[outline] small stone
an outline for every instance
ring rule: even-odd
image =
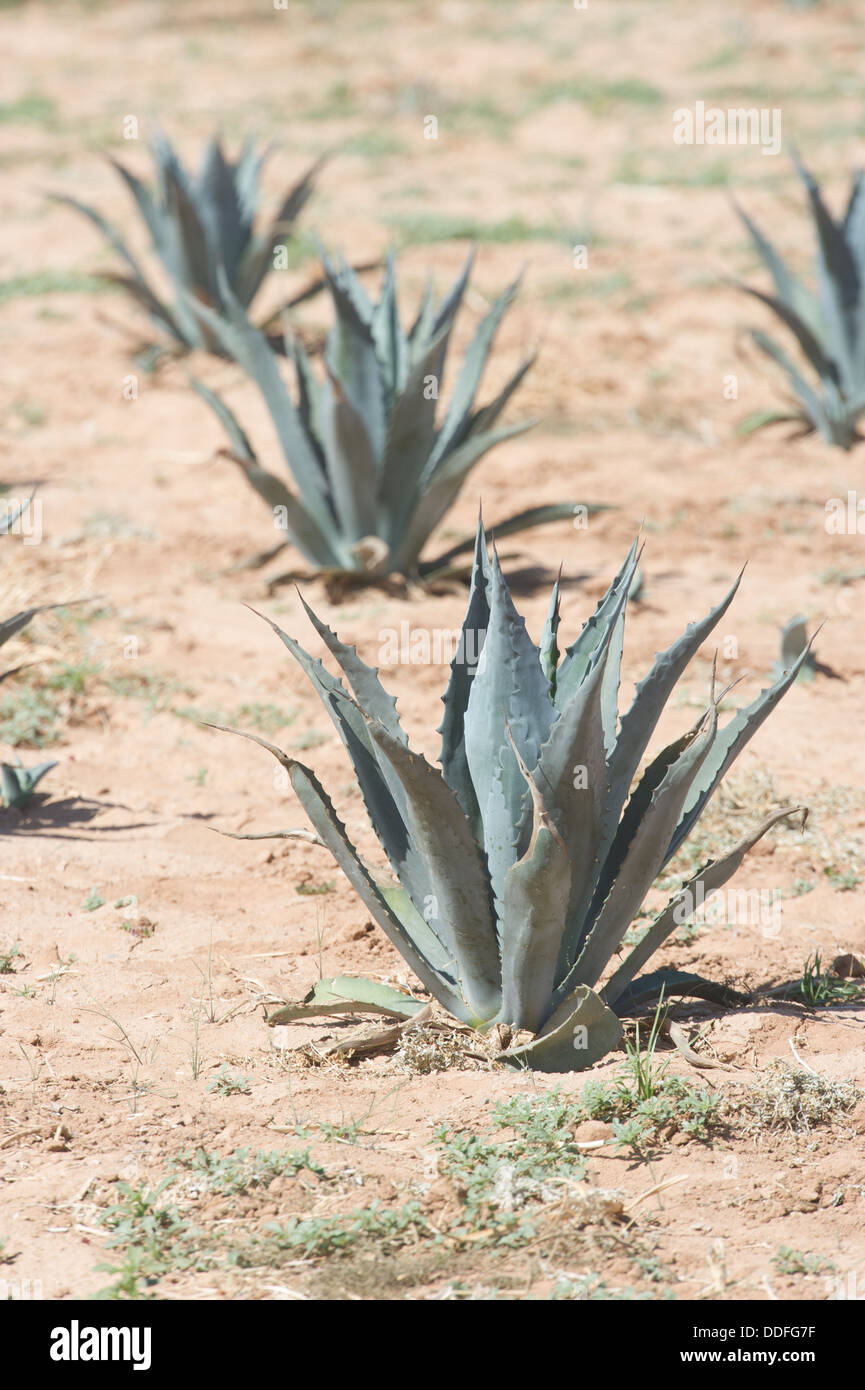
[[[831,972],[842,979],[865,978],[865,964],[851,952],[836,957],[831,963]]]
[[[601,1141],[606,1142],[614,1138],[614,1130],[610,1124],[594,1120],[586,1120],[579,1124],[574,1131],[574,1138],[579,1143],[584,1143]]]
[[[858,1134],[865,1134],[865,1100],[861,1100],[846,1116],[844,1121]]]

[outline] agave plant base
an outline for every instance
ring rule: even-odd
[[[269,593],[287,584],[296,584],[315,579],[323,579],[326,596],[333,602],[339,602],[344,595],[365,587],[377,587],[394,596],[404,598],[414,595],[451,592],[453,582],[471,585],[477,535],[465,538],[434,559],[419,562],[413,570],[404,572],[379,567],[375,562],[384,552],[376,537],[368,538],[365,552],[370,563],[368,568],[350,569],[331,567],[302,570],[294,568],[271,577],[266,581]],[[486,540],[499,540],[522,530],[571,519],[579,512],[581,516],[590,517],[614,508],[605,504],[564,502],[533,508],[487,530]],[[254,555],[237,567],[244,570],[261,568],[291,546],[286,540]],[[219,450],[219,456],[230,456],[229,451]],[[503,559],[508,560],[516,557],[507,555]]]
[[[556,1015],[531,1041],[511,1048],[498,1059],[511,1066],[552,1073],[579,1072],[594,1065],[615,1049],[621,1041],[623,1031],[621,1021],[593,990],[584,985],[577,988],[563,1017]]]
[[[414,595],[419,589],[425,592],[434,591],[430,585],[423,585],[408,576],[397,574],[382,574],[331,568],[313,571],[294,569],[277,574],[267,580],[268,593],[272,593],[287,585],[294,585],[314,581],[320,581],[328,601],[336,605],[361,590],[374,588],[393,598],[405,599]]]
[[[533,1037],[501,1024],[486,1024],[477,1030],[493,1044],[490,1050],[491,1060],[513,1068],[558,1073],[580,1071],[592,1066],[616,1048],[622,1037],[622,1023],[593,990],[583,985],[575,993],[562,1017]],[[344,1017],[351,1014],[380,1015],[406,1025],[413,1024],[426,1018],[430,1005],[389,986],[358,977],[341,976],[319,980],[303,1000],[286,1004],[266,1017],[269,1027],[307,1021],[322,1016]],[[395,1030],[373,1036],[373,1041],[395,1042],[398,1034]],[[336,1043],[332,1051],[353,1051],[350,1044]],[[465,1024],[446,1012],[445,1017],[464,1030]],[[505,1049],[497,1052],[496,1043]]]
[[[501,1022],[480,1025],[475,1029],[491,1061],[512,1069],[561,1074],[580,1072],[600,1063],[619,1048],[624,1035],[623,1020],[651,1016],[661,1005],[686,996],[711,1002],[724,1011],[751,1005],[754,997],[690,972],[669,968],[646,974],[619,994],[614,1008],[607,1005],[601,992],[579,985],[565,1008],[536,1035]],[[349,976],[320,979],[301,1001],[288,1002],[265,1017],[270,1027],[311,1021],[320,1017],[383,1016],[389,1025],[336,1040],[315,1051],[324,1057],[338,1054],[354,1058],[394,1047],[404,1032],[424,1026],[451,1027],[455,1033],[468,1034],[466,1023],[450,1014],[434,1001],[424,1001],[377,981]],[[790,807],[772,816],[761,828],[762,833],[783,816],[805,813],[804,807]],[[696,1065],[702,1064],[680,1039],[675,1045]],[[470,1045],[472,1058],[477,1057],[477,1045]]]

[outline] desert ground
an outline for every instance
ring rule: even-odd
[[[767,281],[730,202],[731,191],[807,276],[812,232],[789,153],[798,146],[837,208],[865,145],[859,6],[617,0],[579,10],[559,0],[250,4],[130,2],[2,6],[0,309],[2,483],[18,498],[38,482],[42,543],[12,536],[0,557],[4,615],[33,602],[71,605],[38,616],[13,650],[32,665],[0,689],[3,758],[58,759],[26,811],[0,810],[0,1274],[14,1297],[28,1281],[47,1299],[822,1299],[865,1296],[865,999],[853,979],[810,1001],[800,989],[806,962],[865,955],[865,537],[826,533],[825,503],[865,487],[865,457],[779,427],[743,433],[746,417],[784,403],[784,382],[747,337],[771,315],[728,283]],[[672,1009],[703,1062],[698,1070],[664,1040],[655,1058],[687,1099],[645,1119],[596,1103],[627,1083],[627,1052],[563,1078],[510,1071],[446,1030],[368,1055],[325,1056],[326,1044],[360,1025],[327,1019],[271,1029],[265,1011],[340,973],[423,991],[323,849],[300,841],[223,839],[306,823],[263,750],[202,726],[232,724],[273,740],[316,769],[363,853],[377,854],[353,772],[313,690],[253,607],[323,654],[292,587],[268,584],[296,555],[252,571],[243,562],[275,541],[268,509],[224,456],[220,427],[186,384],[189,371],[222,392],[279,467],[260,398],[237,366],[200,353],[147,375],[131,359],[148,326],[135,304],[94,277],[117,264],[92,227],[45,194],[68,192],[100,206],[146,255],[130,200],[101,153],[148,171],[144,131],[156,119],[191,160],[213,130],[279,141],[264,179],[268,204],[324,150],[333,153],[300,220],[290,268],[272,275],[264,300],[274,308],[316,275],[314,235],[358,264],[396,247],[405,314],[416,305],[430,270],[442,293],[477,242],[473,290],[456,330],[460,351],[495,293],[525,271],[484,382],[490,397],[531,346],[540,356],[508,410],[538,423],[483,458],[430,547],[444,548],[485,520],[560,499],[609,505],[581,528],[566,521],[501,542],[502,561],[531,634],[539,636],[556,572],[564,566],[563,634],[575,637],[641,530],[643,587],[626,627],[622,704],[657,652],[719,599],[743,564],[746,575],[717,635],[697,656],[662,722],[661,737],[685,730],[708,699],[714,650],[731,709],[766,686],[784,622],[802,613],[829,674],[796,684],[741,757],[648,908],[658,909],[684,876],[784,803],[809,806],[808,822],[779,824],[757,847],[732,886],[776,894],[781,922],[710,922],[675,933],[656,962],[709,976],[746,996],[736,1007],[685,999]],[[465,611],[463,584],[330,595],[313,575],[300,584],[306,600],[374,666],[390,630],[452,631]],[[672,111],[696,102],[781,109],[783,149],[674,145]],[[381,666],[413,745],[435,759],[446,668],[430,660]],[[313,339],[329,322],[323,295],[299,306],[292,321]],[[141,121],[140,141],[123,139],[128,115]]]

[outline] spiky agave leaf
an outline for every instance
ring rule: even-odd
[[[150,186],[112,155],[107,157],[131,195],[146,228],[152,249],[177,292],[173,304],[164,302],[117,228],[92,206],[70,195],[53,194],[52,199],[75,209],[94,224],[125,264],[126,274],[105,273],[104,277],[122,286],[144,308],[156,326],[182,350],[198,348],[221,353],[220,343],[190,308],[187,296],[222,311],[219,271],[224,272],[233,293],[246,308],[250,307],[274,261],[275,248],[290,238],[296,220],[312,192],[324,159],[319,159],[284,196],[274,217],[263,227],[256,229],[260,208],[259,175],[271,148],[258,151],[249,139],[233,162],[226,154],[219,136],[207,142],[197,176],[187,173],[166,135],[157,130],[149,146],[154,167],[154,183]]]
[[[319,980],[301,1002],[283,1006],[267,1016],[267,1021],[270,1026],[285,1024],[322,1015],[335,1015],[360,1011],[411,1020],[427,1006],[401,991],[357,977],[338,976]]]
[[[608,979],[611,963],[654,880],[693,827],[727,768],[794,680],[805,653],[769,688],[721,728],[714,685],[704,717],[654,756],[635,780],[635,774],[665,707],[688,663],[725,613],[738,585],[656,659],[621,720],[617,697],[625,615],[638,557],[636,544],[579,637],[561,655],[559,595],[554,592],[540,647],[529,638],[479,521],[469,603],[444,700],[440,772],[409,747],[392,700],[371,668],[306,608],[309,618],[346,678],[353,694],[292,638],[274,628],[316,688],[346,745],[374,828],[395,877],[365,867],[311,771],[253,735],[282,761],[321,841],[332,851],[370,910],[434,996],[461,1019],[483,1029],[498,1021],[535,1033],[534,1041],[509,1056],[514,1063],[552,1070],[579,1069],[602,1057],[621,1037],[615,1010],[627,993],[639,997],[645,977],[636,974],[678,923],[689,893],[715,890],[734,873],[753,844],[792,809],[781,810],[722,858],[699,872],[651,926],[647,935]]]
[[[225,403],[201,385],[195,386],[227,431],[234,455],[248,479],[274,511],[288,538],[314,568],[342,569],[373,578],[393,573],[431,576],[475,545],[472,537],[433,561],[420,559],[431,535],[455,501],[472,469],[491,448],[529,428],[530,422],[502,425],[499,418],[534,359],[527,357],[491,403],[476,408],[475,400],[497,331],[518,289],[516,281],[490,306],[466,352],[447,406],[439,410],[451,332],[465,294],[473,253],[440,307],[428,293],[413,327],[406,333],[399,320],[395,260],[388,256],[379,300],[373,302],[347,262],[321,251],[325,277],[333,308],[333,324],[327,340],[323,381],[314,372],[299,341],[288,338],[298,389],[293,398],[264,335],[252,325],[224,273],[218,272],[219,308],[188,298],[186,303],[225,353],[236,360],[257,385],[271,414],[293,488],[259,463],[243,429]],[[577,504],[561,503],[522,512],[495,527],[500,536],[573,516]]]
[[[30,769],[24,768],[19,759],[16,764],[0,763],[0,791],[3,807],[21,809],[31,799],[40,780],[57,765],[56,760],[41,763]]]
[[[778,342],[760,330],[751,331],[754,343],[783,369],[799,403],[798,413],[754,417],[753,428],[776,419],[797,419],[806,425],[806,432],[817,431],[828,442],[849,450],[861,437],[856,424],[865,407],[865,207],[861,172],[855,174],[845,216],[837,222],[827,208],[815,179],[794,154],[796,170],[805,188],[814,225],[816,245],[816,293],[808,289],[796,278],[756,223],[736,204],[737,211],[774,282],[773,294],[735,280],[731,283],[768,306],[792,334],[816,381],[809,380]]]

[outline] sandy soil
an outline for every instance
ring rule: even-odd
[[[6,211],[0,230],[2,476],[16,494],[39,478],[45,539],[4,560],[5,613],[19,602],[95,597],[91,605],[38,619],[15,650],[50,660],[25,688],[58,707],[45,797],[26,818],[3,812],[0,952],[19,949],[0,978],[0,1252],[0,1277],[39,1280],[46,1298],[86,1297],[116,1281],[103,1218],[123,1182],[152,1191],[180,1153],[307,1147],[335,1177],[288,1177],[232,1201],[177,1187],[171,1197],[214,1244],[228,1226],[256,1231],[269,1220],[418,1201],[431,1220],[459,1200],[436,1166],[435,1129],[481,1131],[491,1100],[554,1087],[552,1080],[463,1067],[416,1076],[385,1055],[347,1066],[307,1067],[287,1049],[325,1036],[329,1026],[266,1029],[261,998],[302,996],[320,973],[358,972],[411,987],[409,974],[322,850],[304,844],[226,842],[213,831],[251,832],[304,824],[262,751],[199,727],[202,718],[262,728],[316,768],[362,848],[374,850],[351,770],[316,698],[250,603],[320,651],[290,588],[267,594],[267,575],[232,568],[274,539],[265,508],[217,451],[220,430],[186,386],[186,363],[138,380],[138,399],[123,398],[138,315],[118,294],[82,292],[80,278],[112,264],[92,228],[41,196],[47,188],[91,199],[137,236],[123,191],[98,155],[105,146],[144,169],[146,153],[120,136],[124,115],[155,116],[190,157],[215,125],[281,139],[266,181],[270,199],[322,149],[339,148],[302,223],[359,260],[402,238],[401,277],[411,304],[431,267],[442,287],[480,236],[475,292],[458,334],[463,344],[489,297],[526,265],[524,291],[504,327],[486,391],[505,379],[529,342],[542,354],[512,412],[537,414],[538,428],[484,459],[438,538],[444,544],[472,528],[480,493],[488,519],[561,497],[616,503],[581,532],[564,523],[504,546],[530,629],[539,634],[554,569],[565,564],[565,627],[576,632],[643,523],[645,591],[626,638],[624,698],[656,652],[712,603],[746,560],[746,578],[720,635],[722,679],[742,676],[742,702],[758,690],[777,654],[779,625],[798,611],[823,628],[818,656],[841,676],[795,687],[740,760],[727,793],[696,836],[707,856],[785,799],[812,805],[808,831],[779,828],[758,849],[734,886],[784,891],[782,932],[714,925],[668,947],[661,960],[753,991],[798,978],[808,956],[865,952],[865,751],[860,734],[865,686],[863,536],[825,534],[825,500],[863,487],[863,457],[775,432],[739,437],[742,418],[779,400],[780,384],[748,345],[744,330],[762,316],[719,277],[759,273],[728,201],[726,180],[796,261],[807,264],[810,234],[788,158],[743,148],[675,147],[671,110],[701,100],[782,108],[786,149],[795,138],[835,201],[862,150],[861,43],[854,4],[797,12],[779,3],[611,4],[577,12],[557,2],[291,5],[288,14],[230,3],[119,6],[27,5],[2,11],[0,45],[7,56],[1,161]],[[708,1143],[677,1134],[647,1155],[610,1144],[588,1152],[589,1183],[635,1199],[672,1176],[679,1183],[642,1201],[626,1236],[567,1222],[515,1251],[454,1240],[393,1250],[373,1244],[278,1269],[170,1259],[150,1289],[165,1297],[545,1297],[565,1273],[659,1297],[826,1298],[851,1276],[865,1282],[865,1196],[861,1109],[803,1135],[731,1127]],[[853,1003],[817,1010],[765,1000],[735,1011],[682,1007],[678,1016],[706,1023],[716,1069],[695,1073],[677,1056],[671,1069],[721,1094],[766,1076],[774,1058],[865,1085],[865,1006]],[[389,627],[453,628],[462,618],[463,591],[402,599],[371,590],[332,605],[315,579],[304,593],[372,661]],[[413,742],[434,757],[443,669],[408,664],[384,671]],[[226,394],[258,440],[268,429],[253,390],[233,366],[203,357],[193,369]],[[684,727],[706,696],[712,652],[699,656],[661,733]],[[268,291],[274,304],[313,274],[310,260]],[[248,1094],[210,1089],[225,1068],[248,1079]],[[330,1140],[314,1125],[355,1122],[362,1136]],[[439,114],[439,140],[423,140],[423,116]],[[591,1075],[608,1081],[623,1065],[619,1053]],[[311,329],[327,321],[316,303],[299,316]],[[574,243],[589,245],[588,269],[573,269]]]

